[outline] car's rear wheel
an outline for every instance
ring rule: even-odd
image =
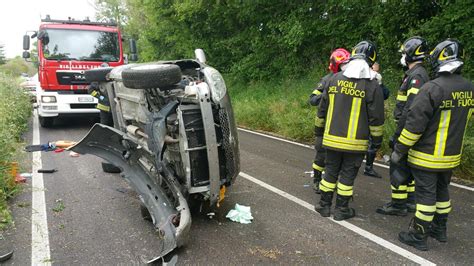
[[[136,89],[149,89],[156,88],[165,89],[180,82],[182,77],[181,69],[177,65],[169,64],[144,64],[140,65],[134,66],[128,69],[123,70],[122,75],[123,85],[124,83],[125,87]]]

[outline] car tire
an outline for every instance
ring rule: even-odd
[[[108,81],[107,76],[113,68],[114,67],[101,67],[103,68],[98,68],[87,70],[84,72],[86,81],[90,83],[93,82],[106,82]]]
[[[149,89],[156,88],[165,89],[181,81],[182,75],[181,70],[178,65],[168,64],[142,64],[123,70],[122,74],[122,78],[124,86],[128,88],[137,89]]]
[[[144,220],[152,222],[153,220],[150,213],[145,205],[141,202],[140,203],[140,209],[141,215]]]
[[[102,168],[103,172],[108,173],[120,173],[121,171],[121,169],[110,163],[104,162],[102,162]]]
[[[40,122],[41,127],[46,128],[51,128],[53,126],[54,122],[54,118],[52,117],[46,117],[38,116],[39,124]]]

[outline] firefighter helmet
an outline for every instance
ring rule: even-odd
[[[431,52],[430,55],[430,61],[434,71],[437,72],[439,71],[440,67],[450,62],[457,61],[462,61],[464,57],[464,51],[463,47],[460,42],[454,39],[448,39],[438,44]]]
[[[402,45],[400,49],[400,52],[405,55],[405,59],[407,64],[410,63],[417,61],[421,61],[428,56],[428,46],[426,40],[421,37],[417,36],[413,36],[405,41]]]
[[[336,73],[340,71],[340,65],[348,62],[349,58],[350,58],[350,54],[346,49],[342,48],[338,48],[332,52],[330,58],[329,69],[334,73]]]
[[[376,46],[373,42],[369,41],[361,41],[352,49],[351,58],[355,59],[359,58],[361,59],[365,59],[369,65],[370,66],[371,66],[375,63],[377,55],[377,50]]]

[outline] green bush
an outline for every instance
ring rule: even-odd
[[[7,207],[6,199],[12,195],[16,188],[11,180],[10,165],[15,159],[18,151],[21,134],[27,129],[27,122],[31,114],[32,109],[29,96],[19,87],[19,80],[0,72],[0,161],[0,229],[4,223],[10,221],[10,214]]]

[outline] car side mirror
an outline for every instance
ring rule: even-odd
[[[198,61],[204,64],[206,63],[206,57],[205,52],[201,49],[196,49],[195,52],[195,56]]]
[[[23,36],[23,50],[29,50],[30,48],[30,36],[26,34],[26,35]]]

